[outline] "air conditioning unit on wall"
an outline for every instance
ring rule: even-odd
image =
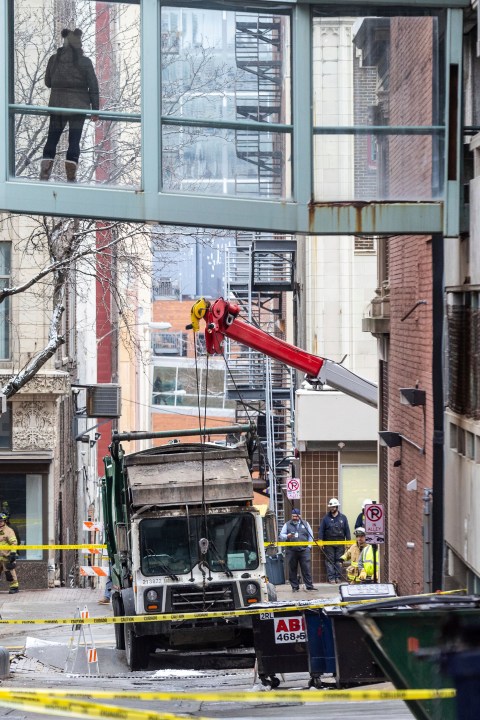
[[[113,384],[98,384],[86,386],[86,413],[87,417],[102,418],[119,418],[121,415],[121,386]]]

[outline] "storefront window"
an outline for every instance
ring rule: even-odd
[[[8,473],[0,477],[0,511],[8,515],[8,523],[15,531],[19,545],[38,545],[43,543],[43,509],[42,494],[43,478],[41,474]],[[27,550],[20,553],[20,557],[27,560],[43,560],[43,550]]]

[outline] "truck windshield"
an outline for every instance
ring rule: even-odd
[[[202,558],[199,546],[199,538],[206,537],[209,542],[209,548],[205,558],[211,570],[216,572],[254,569],[258,567],[259,559],[254,518],[249,512],[240,514],[208,515],[206,523],[201,516],[191,516],[188,523],[186,517],[170,517],[143,520],[140,525],[141,568],[144,575],[179,575],[188,573]]]

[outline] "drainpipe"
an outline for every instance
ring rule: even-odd
[[[424,593],[432,593],[432,587],[431,536],[431,518],[432,490],[429,488],[425,488],[423,492],[423,556]]]
[[[432,320],[433,328],[432,361],[433,426],[432,479],[432,493],[433,497],[432,510],[432,571],[431,575],[433,592],[443,588],[444,540],[444,411],[443,386],[443,354],[444,302],[444,239],[442,234],[434,234],[432,238]]]

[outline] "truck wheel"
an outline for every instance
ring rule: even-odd
[[[119,624],[114,624],[115,640],[115,644],[117,649],[121,650],[125,650],[125,641],[124,628],[122,624],[118,623]],[[123,617],[124,613],[123,605],[120,594],[115,592],[112,596],[112,603],[113,613],[115,617]]]
[[[146,638],[136,636],[134,632],[131,624],[124,624],[124,637],[126,657],[127,663],[131,671],[146,669],[149,663],[149,652],[150,646]]]

